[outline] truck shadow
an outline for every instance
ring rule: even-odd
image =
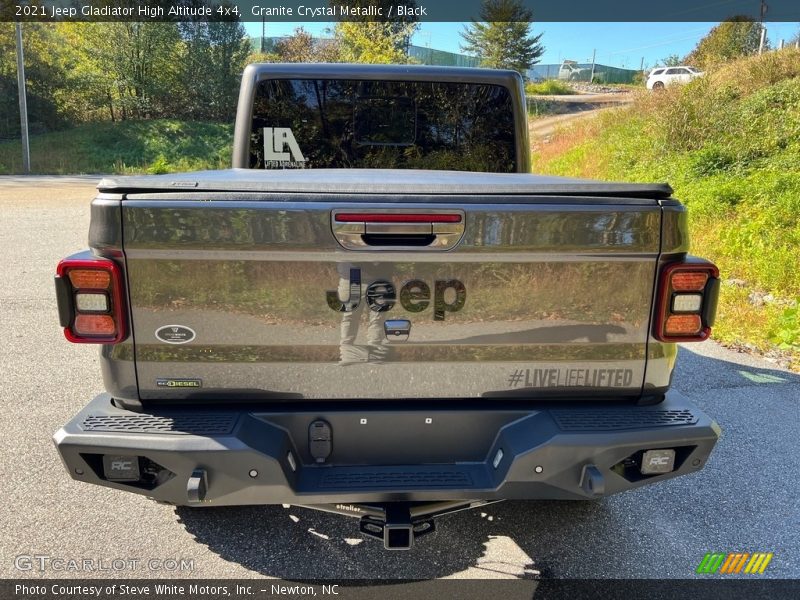
[[[380,541],[367,538],[358,533],[358,520],[303,508],[274,506],[197,509],[178,507],[174,510],[186,531],[220,557],[266,576],[290,580],[323,579],[327,578],[383,580],[439,578],[458,574],[470,578],[515,578],[530,579],[551,575],[548,563],[563,561],[564,541],[604,523],[621,544],[626,529],[614,523],[615,517],[604,501],[507,501],[442,517],[436,520],[437,530],[433,535],[420,538],[410,552],[385,551]]]
[[[734,388],[751,387],[755,389],[768,389],[774,386],[800,383],[800,374],[774,368],[755,366],[754,362],[764,363],[761,359],[755,360],[747,353],[733,354],[730,360],[723,360],[697,353],[687,346],[683,344],[680,348],[673,376],[672,386],[699,403],[703,407],[711,408],[715,399],[722,395],[697,394],[698,390],[718,390]]]
[[[438,518],[434,534],[421,538],[410,552],[386,552],[380,542],[361,536],[356,519],[295,507],[174,508],[178,519],[188,533],[218,556],[265,576],[291,580],[326,578],[365,580],[427,579],[454,576],[468,578],[605,577],[690,576],[706,550],[707,534],[693,535],[704,527],[706,512],[686,511],[684,506],[717,507],[745,488],[760,498],[771,495],[774,478],[760,477],[758,468],[743,474],[740,463],[740,447],[752,447],[752,460],[768,465],[774,462],[748,438],[750,429],[741,427],[740,405],[730,397],[732,388],[745,388],[753,401],[782,411],[763,411],[764,418],[778,421],[796,400],[791,394],[776,395],[777,387],[800,384],[800,375],[756,365],[746,354],[722,360],[681,347],[673,385],[721,424],[724,431],[708,466],[697,474],[660,483],[597,501],[507,501]],[[756,526],[747,503],[727,509],[736,527],[713,530],[717,545],[735,544],[741,532]],[[670,548],[669,573],[657,548],[662,542]]]

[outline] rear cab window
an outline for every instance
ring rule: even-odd
[[[509,90],[504,86],[473,83],[320,79],[272,79],[259,82],[256,89],[250,135],[250,168],[262,169],[311,168],[376,168],[454,170],[509,173],[517,170],[514,108]]]

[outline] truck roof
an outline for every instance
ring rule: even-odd
[[[519,195],[534,196],[549,195],[645,198],[655,200],[669,198],[674,190],[666,183],[614,183],[583,179],[519,173],[481,173],[458,171],[437,171],[398,169],[297,169],[275,170],[228,169],[163,175],[131,176],[112,176],[104,178],[97,187],[102,192],[120,193],[179,192],[272,192],[295,193],[343,193],[357,195],[386,194],[461,195]]]
[[[423,65],[402,65],[335,63],[251,63],[244,71],[243,80],[251,79],[256,82],[266,78],[297,79],[309,78],[332,79],[399,80],[410,79],[414,81],[453,81],[461,83],[482,83],[511,86],[521,79],[520,74],[513,70]]]

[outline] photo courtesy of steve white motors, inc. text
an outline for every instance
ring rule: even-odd
[[[49,583],[45,584],[15,584],[14,592],[17,597],[94,597],[98,598],[121,597],[129,597],[170,596],[211,597],[232,596],[237,598],[259,594],[267,594],[271,596],[295,596],[308,597],[340,594],[340,586],[336,584],[327,584],[311,585],[297,584],[285,585],[281,583],[250,585],[236,583],[230,584],[219,584],[189,583],[185,584],[145,582],[130,584],[111,583],[105,584]]]

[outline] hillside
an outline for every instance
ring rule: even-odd
[[[227,124],[160,119],[147,121],[102,122],[83,125],[67,130],[31,137],[31,169],[33,173],[48,174],[109,173],[158,173],[230,167],[233,124]],[[0,174],[21,173],[21,148],[19,140],[0,142]]]
[[[800,320],[797,306],[800,295],[800,52],[792,49],[734,61],[683,87],[675,87],[660,93],[641,93],[630,107],[611,111],[560,132],[534,156],[534,172],[618,180],[667,181],[675,188],[675,195],[689,206],[692,252],[716,261],[725,279],[714,337],[728,344],[758,350],[800,369]]]

